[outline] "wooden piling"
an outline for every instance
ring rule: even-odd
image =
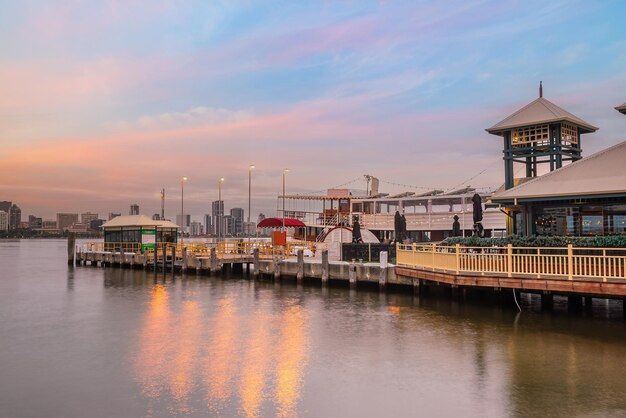
[[[329,267],[328,250],[323,250],[322,253],[322,283],[323,285],[327,284],[329,277]]]
[[[254,268],[253,272],[253,276],[254,278],[258,277],[260,271],[259,254],[259,249],[254,247],[253,252],[253,268]]]
[[[162,248],[162,269],[164,273],[166,270],[166,260],[167,256],[166,251],[166,245],[163,245]]]
[[[552,310],[553,308],[553,295],[552,293],[548,291],[544,291],[541,295],[541,301],[542,309],[545,310]]]
[[[216,248],[211,248],[210,257],[210,273],[212,274],[216,274],[219,270],[218,266],[217,253]]]
[[[187,259],[187,248],[183,248],[182,251],[182,272],[185,273],[187,269],[188,266],[187,265],[188,260]]]
[[[75,246],[76,236],[74,232],[70,232],[68,235],[67,245],[68,265],[74,265],[75,259]]]
[[[350,286],[351,288],[355,288],[357,283],[356,264],[352,263],[349,266],[349,280]]]
[[[274,280],[276,281],[280,281],[281,275],[281,269],[280,260],[276,257],[275,256],[273,265],[274,269]]]
[[[379,287],[382,291],[386,288],[387,280],[387,271],[388,253],[385,251],[381,251],[380,254],[380,263],[379,280],[378,278],[379,283]]]
[[[176,248],[177,247],[173,246],[171,248],[171,261],[170,266],[171,264],[171,269],[172,273],[174,272],[175,264],[176,252]]]
[[[302,281],[304,277],[304,256],[303,249],[302,251],[301,249],[297,251],[297,271],[296,278],[298,282]]]

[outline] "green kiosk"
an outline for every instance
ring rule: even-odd
[[[177,243],[177,237],[178,225],[166,220],[154,220],[144,215],[117,216],[116,217],[102,225],[104,233],[104,251],[119,251],[122,249],[127,252],[134,252],[138,251],[143,252],[149,249],[154,249],[158,243]]]

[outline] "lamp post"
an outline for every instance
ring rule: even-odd
[[[219,192],[218,197],[218,208],[217,206],[218,216],[217,225],[216,225],[218,229],[218,242],[221,240],[222,230],[223,206],[221,196],[221,187],[224,180],[222,176],[218,181],[218,188]]]
[[[248,207],[248,214],[247,218],[248,230],[248,243],[250,243],[251,233],[250,229],[251,209],[251,174],[255,167],[254,165],[250,165],[249,168],[249,186]]]
[[[282,181],[282,203],[283,208],[282,213],[282,231],[285,231],[285,183],[286,175],[289,171],[289,169],[285,169],[283,170]]]
[[[188,178],[184,175],[181,179],[181,245],[184,241],[184,226],[185,222],[184,217],[184,183],[187,179]]]

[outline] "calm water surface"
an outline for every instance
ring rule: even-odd
[[[472,417],[544,416],[626,416],[626,328],[621,317],[621,304],[600,304],[592,315],[568,315],[562,312],[540,313],[467,303],[458,304],[436,296],[420,298],[409,295],[290,284],[256,283],[243,278],[176,277],[148,272],[86,267],[68,268],[64,262],[66,243],[61,240],[0,241],[0,417],[310,416],[315,417],[457,416]],[[534,310],[534,305],[525,299],[524,310]]]

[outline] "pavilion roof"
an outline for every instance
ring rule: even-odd
[[[114,218],[107,222],[102,225],[103,228],[124,227],[149,227],[172,228],[178,228],[179,226],[172,222],[163,220],[154,220],[147,216],[143,215],[129,215],[125,216],[119,216]]]
[[[490,200],[495,203],[516,200],[541,200],[553,198],[581,198],[587,196],[626,194],[626,163],[626,140],[611,147],[556,170],[522,183],[508,190],[500,190],[493,195]]]
[[[626,103],[625,103],[620,106],[616,107],[615,109],[624,114],[626,114]]]
[[[562,121],[566,121],[582,128],[584,133],[595,132],[597,128],[542,97],[540,97],[488,129],[485,130],[491,134],[500,135],[505,131],[515,128]]]

